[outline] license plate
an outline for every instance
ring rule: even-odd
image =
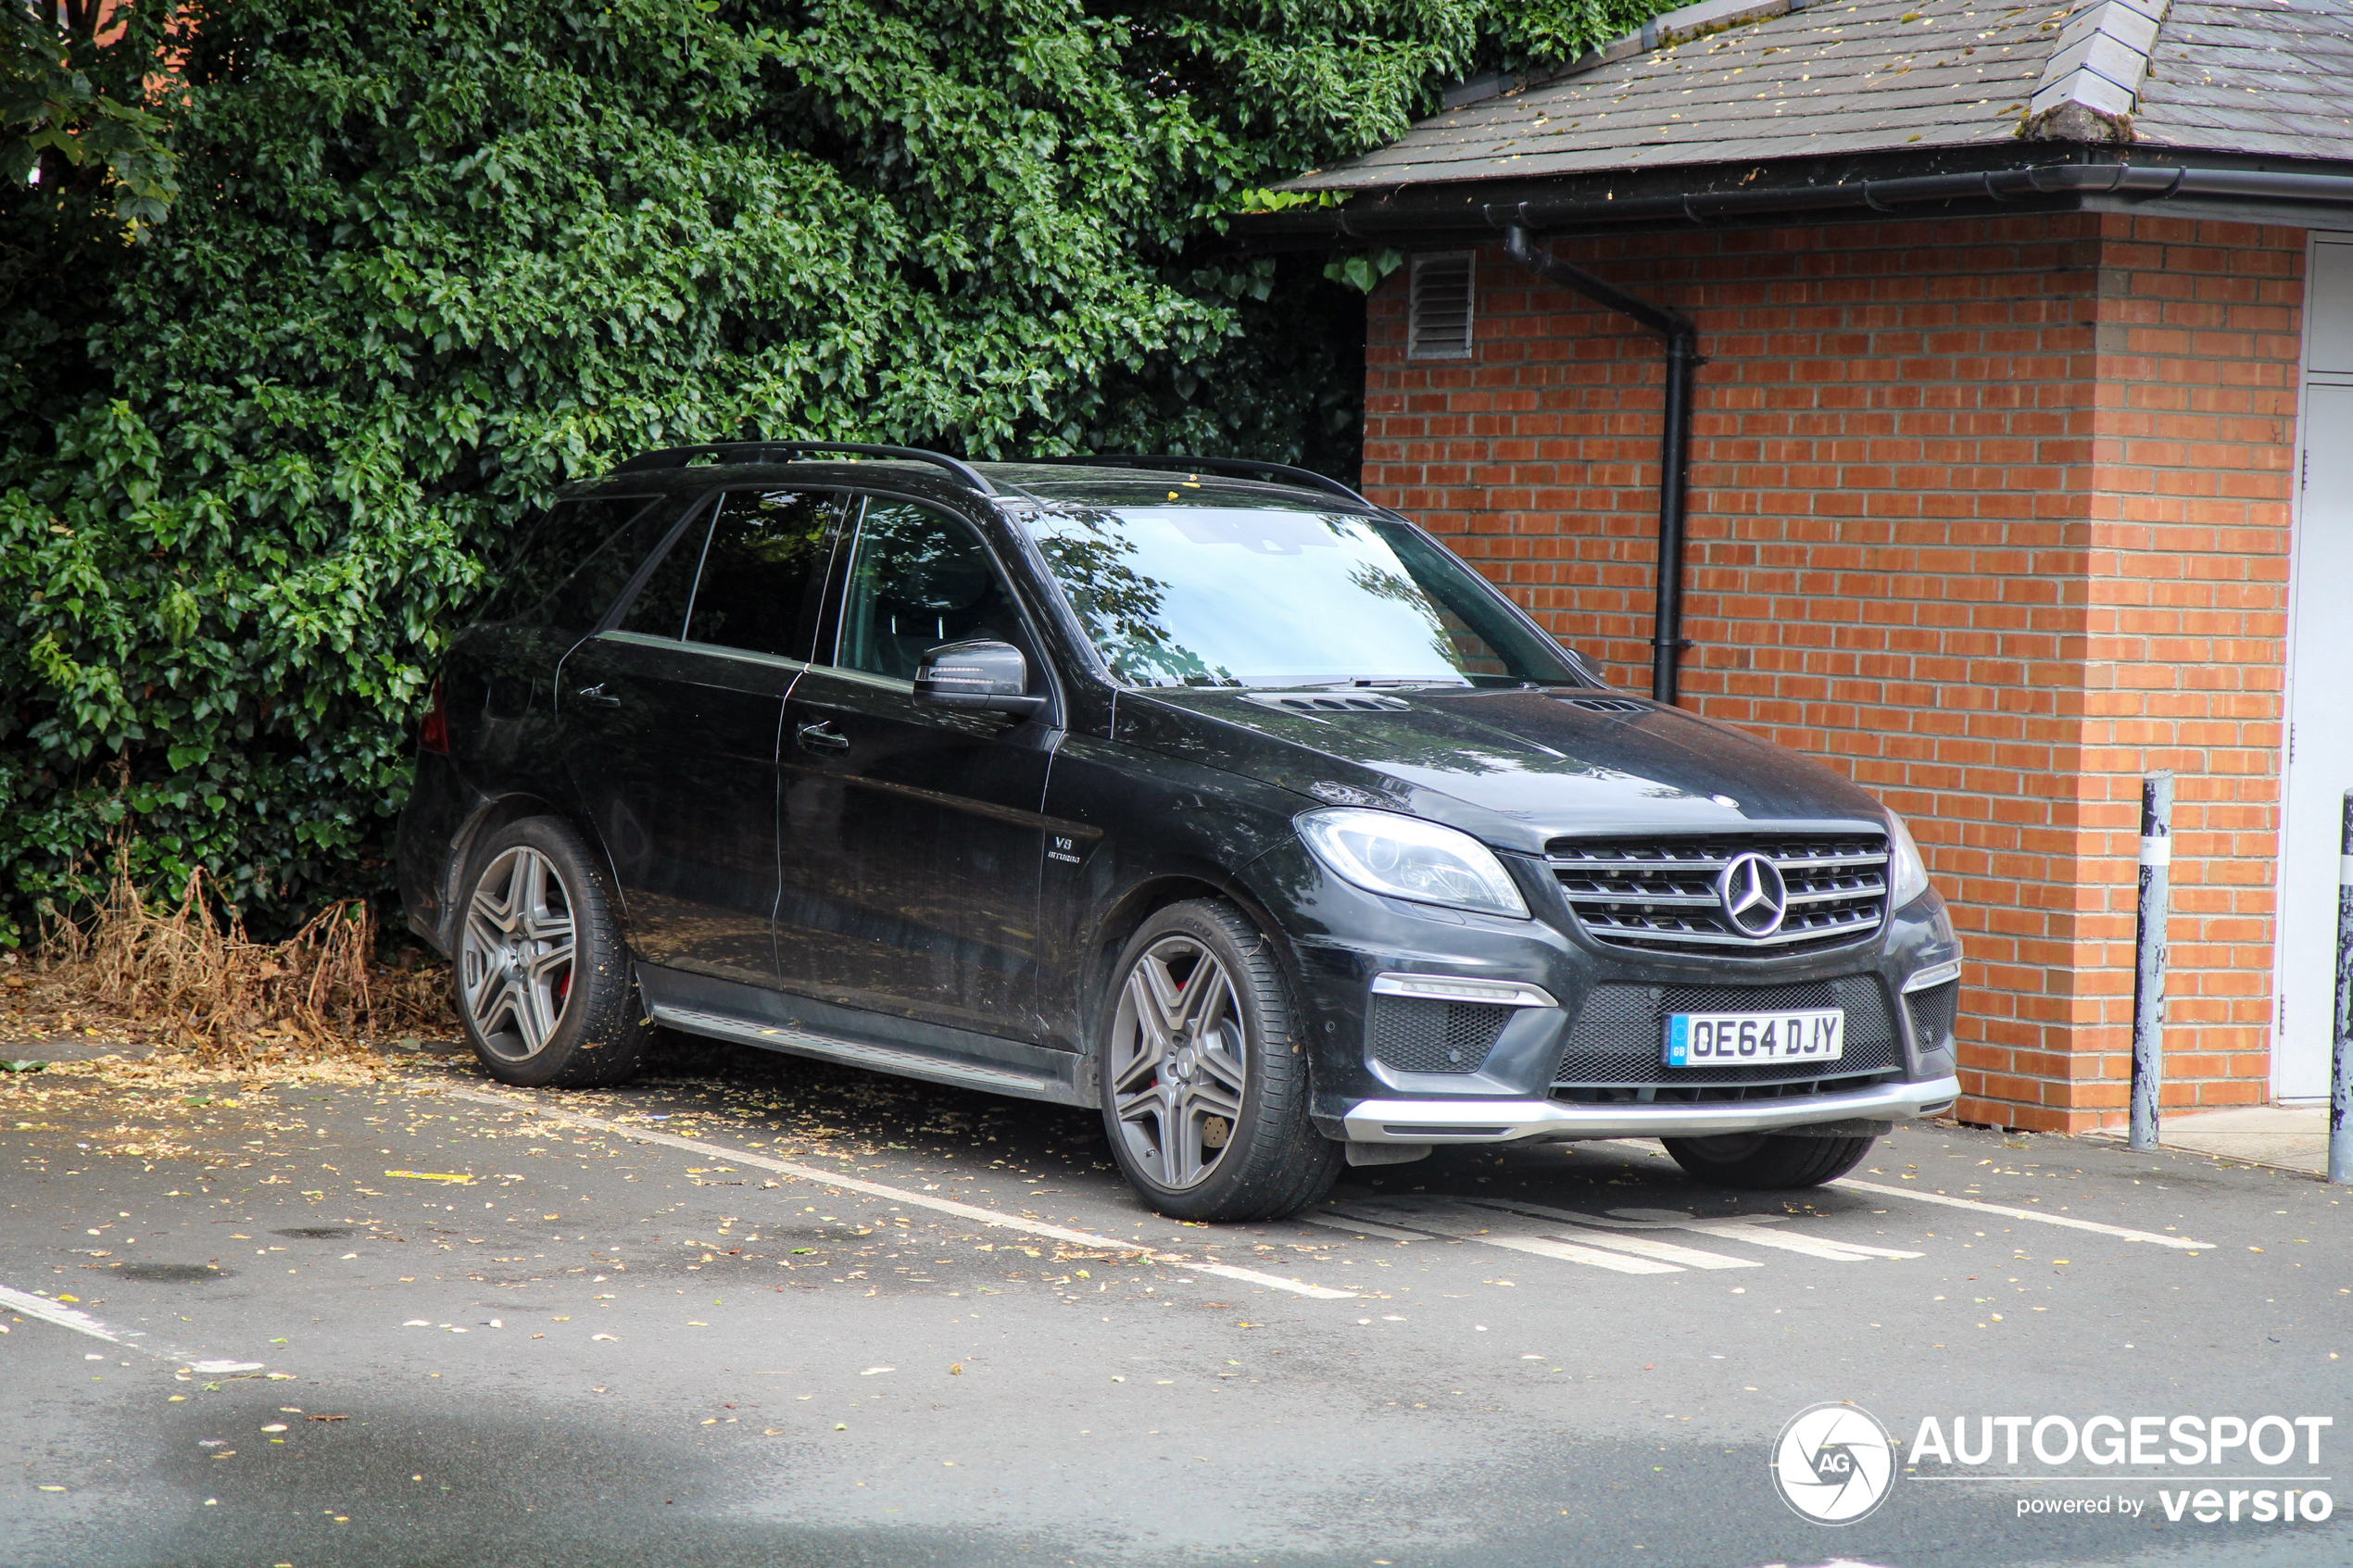
[[[1844,1013],[1841,1008],[1773,1012],[1673,1013],[1667,1020],[1663,1061],[1669,1068],[1836,1060],[1843,1057]]]

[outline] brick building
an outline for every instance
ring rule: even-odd
[[[1967,936],[1962,1054],[1966,1119],[2063,1132],[2120,1124],[2128,1106],[2139,794],[2145,771],[2178,773],[2165,1104],[2209,1108],[2326,1094],[2337,799],[2353,783],[2353,684],[2336,665],[2353,625],[2353,6],[2114,0],[2006,11],[1949,0],[1717,3],[1671,14],[1545,81],[1474,82],[1393,146],[1293,182],[1327,203],[1256,220],[1248,242],[1404,254],[1368,305],[1365,487],[1441,534],[1632,690],[1649,689],[1660,579],[1664,339],[1506,253],[1515,224],[1557,258],[1689,320],[1705,359],[1691,391],[1679,700],[1827,760],[1906,814]]]

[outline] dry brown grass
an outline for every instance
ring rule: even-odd
[[[86,920],[52,922],[38,959],[38,990],[53,1009],[80,997],[82,1010],[218,1066],[358,1052],[369,1039],[406,1033],[451,1034],[457,1025],[445,999],[446,970],[405,971],[375,965],[379,932],[365,901],[350,900],[329,907],[282,943],[254,942],[235,916],[222,917],[203,872],[192,875],[176,908],[158,913],[145,898],[120,861],[107,895]]]

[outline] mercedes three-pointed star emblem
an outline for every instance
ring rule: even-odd
[[[1722,909],[1732,928],[1743,935],[1758,939],[1770,935],[1780,927],[1787,913],[1788,893],[1785,881],[1775,864],[1765,855],[1749,851],[1733,857],[1719,876],[1716,888]]]

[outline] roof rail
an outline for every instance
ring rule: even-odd
[[[1358,492],[1327,476],[1290,465],[1243,458],[1130,454],[1093,454],[1077,456],[1034,458],[1019,460],[1026,463],[1158,469],[1170,471],[1206,472],[1225,477],[1247,478],[1252,475],[1272,475],[1279,483],[1344,497],[1370,508],[1375,506]]]
[[[635,456],[617,466],[615,472],[686,467],[698,457],[711,456],[726,462],[753,463],[789,461],[800,457],[828,453],[840,453],[927,463],[948,471],[970,488],[986,496],[1001,493],[973,467],[958,458],[928,450],[884,445],[786,441],[713,443],[661,449]]]

